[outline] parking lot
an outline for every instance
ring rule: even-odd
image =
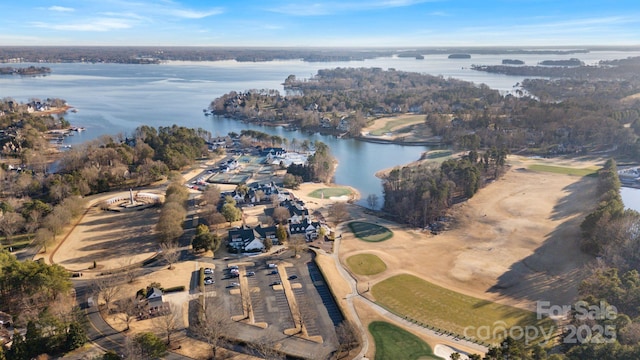
[[[269,335],[279,334],[282,350],[293,354],[312,353],[317,350],[324,353],[337,346],[337,340],[334,327],[342,321],[342,316],[310,252],[302,254],[300,258],[292,258],[292,253],[287,251],[276,255],[212,261],[215,267],[214,274],[205,276],[213,276],[215,283],[205,286],[208,293],[215,289],[216,297],[206,297],[211,301],[217,301],[223,304],[228,315],[235,320],[234,326],[238,327],[236,333],[241,335],[255,336],[270,329]],[[297,330],[302,325],[305,331],[301,333]]]

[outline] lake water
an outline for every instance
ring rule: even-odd
[[[235,61],[203,62],[172,62],[155,65],[99,64],[32,64],[50,67],[53,73],[43,77],[28,77],[6,76],[0,77],[0,96],[25,102],[32,98],[61,97],[78,109],[78,113],[69,113],[64,116],[72,125],[86,127],[86,131],[67,138],[66,143],[74,145],[107,134],[130,134],[139,125],[162,126],[179,125],[205,129],[216,135],[224,135],[231,131],[239,132],[243,129],[253,129],[290,138],[320,140],[328,144],[339,162],[335,177],[336,183],[353,186],[362,193],[360,204],[365,205],[368,194],[376,194],[382,199],[381,182],[373,175],[379,170],[417,160],[426,147],[368,143],[349,139],[287,131],[281,128],[261,127],[223,118],[205,117],[202,111],[213,99],[233,90],[242,91],[249,89],[277,89],[283,91],[282,81],[291,73],[299,78],[310,78],[320,69],[340,67],[375,67],[440,75],[485,84],[504,93],[510,92],[524,77],[485,73],[471,70],[471,65],[499,65],[504,58],[520,59],[530,66],[547,59],[555,60],[576,57],[588,64],[596,64],[599,60],[618,59],[634,56],[640,56],[640,52],[616,52],[608,51],[568,55],[472,55],[472,59],[448,59],[446,55],[426,55],[424,60],[409,58],[381,58],[362,61],[310,63],[296,60],[253,63],[239,63]]]
[[[621,187],[621,196],[626,208],[628,208],[640,212],[640,189],[635,188]]]

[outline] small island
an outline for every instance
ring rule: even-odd
[[[548,66],[583,66],[584,64],[583,62],[576,58],[570,58],[572,59],[564,60],[545,60],[539,63],[539,65]]]
[[[40,67],[31,66],[22,68],[6,67],[0,67],[0,75],[22,75],[26,76],[45,75],[51,72],[51,69],[47,67]]]
[[[516,59],[503,59],[502,62],[503,65],[524,65],[524,61]]]
[[[471,57],[471,55],[469,54],[463,54],[457,53],[459,54],[451,54],[447,57],[450,59],[470,59]]]

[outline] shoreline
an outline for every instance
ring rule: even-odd
[[[347,132],[336,130],[328,130],[320,127],[300,128],[296,125],[291,123],[273,123],[266,121],[250,121],[245,118],[233,116],[229,114],[214,114],[213,115],[248,124],[271,127],[273,128],[282,127],[286,130],[306,132],[312,134],[317,134],[331,136],[342,139],[353,139],[359,141],[383,144],[391,144],[405,146],[430,146],[434,147],[439,146],[446,146],[447,144],[441,141],[427,140],[405,141],[401,139],[384,139],[365,136],[349,136]]]
[[[448,145],[441,141],[431,141],[427,140],[421,141],[404,141],[396,139],[381,139],[363,136],[353,137],[354,139],[367,142],[385,144],[391,144],[407,146],[443,146]]]
[[[66,105],[62,107],[52,108],[49,110],[37,111],[35,111],[31,114],[38,115],[45,115],[60,114],[65,113],[70,110],[68,109],[72,109],[76,108],[70,105]]]

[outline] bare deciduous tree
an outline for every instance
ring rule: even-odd
[[[280,200],[277,194],[274,194],[270,196],[270,200],[273,207],[277,207],[280,203]]]
[[[336,354],[338,359],[345,357],[349,357],[351,351],[359,346],[359,340],[356,329],[350,321],[344,320],[335,328],[339,344]],[[346,353],[343,357],[342,355],[346,350]]]
[[[369,194],[367,197],[367,203],[372,210],[373,210],[377,209],[378,205],[378,196],[375,194]]]
[[[120,292],[120,279],[114,276],[108,276],[106,277],[98,278],[94,283],[97,292],[99,297],[103,299],[105,303],[107,312],[109,312],[111,303],[114,299],[116,295]]]
[[[178,259],[180,255],[178,247],[175,242],[171,241],[172,242],[164,242],[160,244],[163,259],[169,264],[169,270],[173,269],[173,265]]]
[[[44,220],[43,226],[50,230],[54,236],[54,242],[55,240],[55,236],[59,234],[62,230],[71,220],[71,214],[69,210],[59,205],[54,207],[52,212],[45,217]]]
[[[295,234],[290,236],[288,243],[288,247],[294,251],[294,253],[293,257],[297,257],[299,252],[303,251],[307,248],[307,244],[304,235],[299,234]]]
[[[119,317],[125,322],[126,326],[125,332],[130,329],[130,324],[136,317],[140,312],[140,304],[139,299],[135,296],[131,296],[123,299],[116,304],[118,305]]]
[[[227,343],[226,335],[228,334],[232,323],[230,316],[223,311],[224,307],[219,300],[207,305],[206,306],[203,319],[196,324],[191,328],[194,333],[208,344],[212,353],[212,359],[217,359],[219,349]]]
[[[28,217],[28,221],[26,221],[25,225],[25,229],[29,234],[33,234],[40,227],[40,223],[42,219],[43,214],[43,210],[36,208],[35,208],[29,212]]]
[[[15,233],[24,227],[25,221],[23,217],[19,214],[14,212],[6,212],[0,220],[0,230],[4,234],[8,244],[11,245],[12,243],[12,238]]]
[[[335,202],[329,209],[329,216],[333,218],[336,224],[344,221],[348,220],[349,216],[347,205],[343,202]]]
[[[182,313],[180,308],[172,303],[169,303],[163,311],[160,316],[153,318],[153,322],[157,327],[161,329],[166,337],[166,344],[169,345],[171,344],[171,335],[183,327],[182,317]]]
[[[49,242],[53,239],[54,235],[49,229],[45,228],[41,228],[36,231],[36,232],[34,240],[36,244],[41,245],[43,246],[45,254],[47,251],[47,246]]]
[[[281,336],[280,337],[278,333],[273,327],[270,327],[265,330],[263,335],[249,346],[258,354],[260,358],[268,360],[283,360],[287,357],[284,353],[278,350],[281,345],[278,340]]]
[[[206,187],[201,196],[201,200],[202,202],[215,207],[221,200],[221,195],[220,188],[215,185],[211,185]]]
[[[138,274],[137,267],[133,262],[135,258],[129,257],[119,262],[120,267],[124,269],[123,270],[122,273],[128,284],[129,283],[133,283],[137,277]]]
[[[277,223],[281,224],[285,223],[288,218],[289,220],[290,214],[290,213],[288,209],[284,207],[280,206],[278,206],[273,209],[273,213],[272,217]]]

